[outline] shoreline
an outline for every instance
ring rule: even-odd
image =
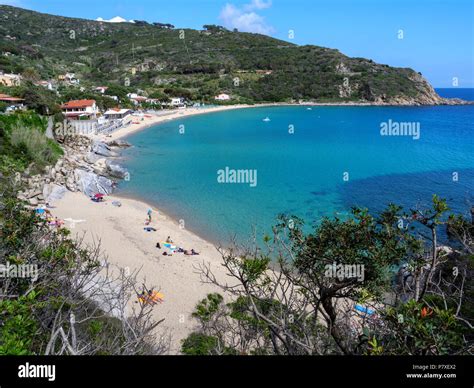
[[[238,109],[272,107],[292,106],[309,107],[325,107],[329,106],[340,107],[411,107],[440,106],[467,105],[474,105],[474,102],[464,101],[464,104],[454,104],[424,105],[396,104],[365,102],[317,102],[289,103],[285,102],[279,103],[243,104],[229,105],[217,105],[201,108],[191,108],[172,110],[165,110],[167,114],[159,115],[151,113],[149,114],[145,113],[140,123],[133,124],[120,128],[108,135],[92,135],[93,140],[111,141],[125,138],[137,132],[161,123],[202,114],[206,114]]]
[[[159,214],[165,217],[168,221],[172,222],[175,226],[179,227],[179,221],[178,217],[171,215],[167,210],[162,207],[157,203],[143,199],[138,196],[130,195],[126,195],[119,192],[115,192],[108,198],[115,198],[115,200],[123,201],[122,200],[128,201],[128,200],[143,204],[144,205],[153,210],[154,214]],[[201,232],[191,228],[186,227],[186,230],[190,233],[201,239],[207,243],[214,246],[219,246],[221,242],[215,241],[204,236]]]
[[[170,110],[166,112],[167,114],[160,115],[156,114],[151,114],[144,113],[144,115],[141,122],[137,123],[133,123],[125,127],[120,128],[108,135],[102,135],[100,134],[91,136],[93,139],[107,142],[124,138],[140,131],[162,123],[175,120],[180,118],[184,118],[202,114],[206,114],[230,110],[261,107],[272,106],[274,104],[245,105],[230,105],[214,106],[206,108],[188,108],[180,110]]]
[[[52,213],[65,221],[65,227],[69,229],[74,238],[82,239],[87,246],[100,245],[101,250],[111,264],[125,269],[132,273],[138,270],[137,284],[145,284],[164,294],[164,302],[155,306],[153,310],[153,316],[155,320],[166,319],[157,328],[156,335],[171,334],[170,354],[179,354],[181,341],[189,335],[197,324],[191,315],[199,301],[205,298],[207,294],[214,292],[224,293],[216,286],[201,282],[198,266],[204,264],[209,265],[218,280],[225,283],[230,280],[221,264],[221,256],[215,245],[190,230],[180,227],[179,223],[160,210],[142,201],[113,195],[107,197],[104,203],[95,203],[82,193],[68,191],[63,197],[53,203]],[[174,245],[188,250],[195,249],[200,255],[186,255],[176,252],[171,255],[162,255],[171,251],[162,245],[170,235]],[[147,209],[152,209],[152,221],[149,225],[157,230],[149,232],[144,231]],[[112,206],[112,201],[120,201],[121,207]],[[161,250],[156,247],[156,242],[161,242]]]
[[[214,243],[198,232],[180,227],[179,221],[162,211],[159,204],[151,204],[139,198],[112,193],[103,204],[92,202],[84,193],[67,191],[63,198],[54,201],[52,211],[54,215],[66,221],[66,226],[74,237],[83,238],[85,243],[93,245],[100,241],[102,250],[108,258],[111,264],[134,271],[139,270],[138,284],[144,283],[149,287],[153,287],[164,294],[164,303],[154,306],[153,315],[156,320],[166,319],[158,328],[157,333],[168,332],[172,334],[170,354],[180,354],[180,342],[192,332],[197,323],[191,316],[198,302],[212,292],[224,293],[215,286],[202,282],[196,267],[203,263],[210,266],[217,279],[222,283],[226,283],[230,280],[221,264],[223,260]],[[205,108],[190,108],[165,115],[151,115],[143,116],[143,121],[117,130],[109,136],[101,135],[90,136],[93,140],[108,142],[126,137],[132,134],[160,123],[190,116],[236,109],[287,106],[375,106],[371,104],[357,105],[351,104],[270,104],[221,106]],[[187,250],[194,249],[201,255],[189,256],[176,252],[171,256],[162,254],[169,249],[155,247],[157,242],[163,243],[170,235],[175,245]],[[155,233],[144,231],[147,209],[153,209],[151,226],[156,229]],[[121,207],[112,206],[112,201],[120,201]]]

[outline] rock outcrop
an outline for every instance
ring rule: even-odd
[[[41,175],[30,176],[28,168],[23,175],[17,176],[18,180],[23,182],[27,188],[17,196],[26,201],[32,206],[50,202],[60,199],[66,191],[81,192],[91,197],[97,193],[111,194],[115,188],[117,179],[127,179],[128,171],[116,162],[105,158],[119,156],[118,152],[112,150],[111,147],[123,148],[131,146],[125,141],[114,141],[109,145],[103,142],[93,141],[86,136],[74,136],[62,139],[64,155],[54,166],[47,167]]]

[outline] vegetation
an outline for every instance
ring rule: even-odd
[[[334,101],[389,101],[394,97],[415,98],[435,95],[430,86],[412,69],[394,68],[361,58],[349,58],[336,50],[311,45],[301,46],[262,35],[228,30],[220,26],[205,25],[202,30],[180,29],[166,23],[107,23],[48,15],[8,6],[0,6],[0,51],[9,54],[0,59],[0,70],[19,72],[27,79],[51,79],[67,72],[74,72],[84,86],[110,84],[143,91],[148,94],[160,92],[170,96],[183,96],[196,101],[214,101],[213,97],[221,92],[229,93],[235,102],[254,102],[303,100]]]
[[[131,303],[140,291],[136,286],[136,273],[130,274],[101,262],[104,258],[99,247],[87,248],[79,241],[71,239],[67,229],[52,229],[31,210],[14,197],[17,189],[10,179],[3,177],[0,183],[0,263],[2,269],[14,266],[17,276],[1,275],[0,280],[1,299],[0,304],[0,354],[19,355],[58,355],[65,354],[76,355],[99,354],[103,355],[128,354],[161,354],[167,350],[167,340],[155,338],[154,330],[160,322],[153,321],[150,316],[152,307],[146,304]],[[127,305],[133,305],[131,316],[125,312]],[[19,268],[23,269],[25,276],[20,275]]]
[[[22,171],[31,164],[33,168],[31,172],[39,172],[44,169],[47,165],[54,165],[63,152],[59,145],[53,140],[46,137],[45,133],[48,123],[45,118],[33,112],[15,112],[14,114],[6,115],[0,115],[0,172],[4,173]]]
[[[331,101],[389,101],[393,98],[418,98],[433,94],[431,87],[414,70],[388,67],[362,58],[349,58],[336,50],[313,46],[298,46],[262,35],[230,31],[217,25],[205,25],[203,31],[177,29],[169,23],[106,23],[47,15],[8,6],[0,6],[0,70],[23,74],[22,86],[0,87],[0,91],[22,98],[31,110],[0,116],[0,264],[38,269],[35,277],[0,277],[0,354],[160,354],[166,351],[167,343],[154,337],[158,323],[151,319],[151,305],[133,303],[142,290],[136,286],[136,276],[104,264],[100,247],[87,247],[70,237],[67,229],[51,229],[15,196],[20,189],[15,175],[38,172],[55,163],[63,152],[56,142],[45,135],[50,121],[63,120],[59,105],[67,99],[94,98],[102,110],[116,106],[115,95],[123,107],[131,106],[126,94],[137,91],[165,103],[174,96],[209,103],[220,91],[233,95],[232,103],[304,100]],[[357,354],[373,355],[388,354],[432,355],[472,353],[474,227],[471,221],[459,215],[445,218],[449,210],[445,201],[434,195],[432,208],[406,211],[392,204],[376,217],[364,209],[354,209],[350,219],[327,219],[306,234],[302,220],[282,215],[271,239],[266,237],[267,251],[235,246],[221,251],[223,263],[236,285],[220,284],[206,265],[201,266],[202,280],[220,286],[226,298],[218,293],[210,294],[198,304],[193,315],[200,327],[181,343],[184,355],[233,355],[237,354],[288,355]],[[54,79],[67,72],[77,73],[83,87],[59,85],[57,93],[36,85],[40,79]],[[438,234],[446,226],[452,248],[440,248]],[[335,273],[336,268],[360,270],[359,276]],[[92,90],[98,85],[109,87],[104,96]],[[132,315],[125,314],[125,307],[133,306]]]
[[[201,266],[202,280],[219,286],[232,300],[226,303],[220,294],[212,294],[199,303],[193,316],[198,320],[201,328],[183,341],[183,352],[188,354],[260,354],[295,355],[355,354],[376,355],[386,354],[425,355],[472,354],[473,348],[472,322],[473,316],[473,272],[474,232],[473,223],[462,217],[444,218],[448,209],[444,200],[434,196],[432,208],[406,211],[392,204],[379,216],[372,216],[366,210],[354,209],[350,219],[326,219],[310,233],[304,235],[302,222],[298,219],[281,216],[272,239],[266,238],[268,250],[265,254],[254,247],[235,247],[221,251],[223,264],[233,279],[223,284],[216,279],[208,266]],[[451,232],[451,243],[456,250],[440,247],[437,241],[438,229],[447,224]],[[277,267],[270,265],[270,256],[278,258]],[[357,276],[347,270],[362,270]],[[341,268],[343,272],[333,273],[332,268]]]
[[[152,305],[138,303],[136,297],[141,292],[136,283],[136,273],[127,274],[123,270],[109,265],[99,246],[90,247],[70,237],[70,232],[63,228],[52,228],[30,208],[17,198],[18,191],[22,189],[19,174],[26,175],[41,171],[45,166],[54,164],[62,151],[56,142],[46,137],[47,119],[33,112],[19,112],[0,116],[0,355],[90,355],[163,354],[168,348],[166,337],[157,339],[155,329],[161,323],[151,319]]]

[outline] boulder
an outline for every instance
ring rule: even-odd
[[[43,187],[42,194],[44,198],[48,198],[49,194],[50,195],[52,187],[50,184],[45,184]]]
[[[107,194],[112,193],[113,189],[113,181],[109,179],[91,172],[79,169],[76,169],[75,172],[76,180],[76,184],[79,190],[88,196],[92,196],[98,193]]]
[[[66,181],[66,188],[71,191],[73,192],[77,191],[77,188],[76,183],[73,176],[69,176]]]
[[[45,195],[45,198],[46,202],[53,203],[53,202],[61,199],[67,191],[65,187],[56,184],[52,184],[48,186],[48,195]]]
[[[125,141],[120,139],[117,139],[115,140],[110,141],[106,144],[110,147],[126,148],[131,147],[131,144]]]
[[[90,164],[94,164],[95,163],[102,158],[102,157],[93,152],[88,152],[84,157],[84,161]]]
[[[42,190],[41,189],[37,187],[33,187],[27,194],[27,198],[31,198],[36,197],[42,194]]]
[[[37,206],[39,203],[38,199],[36,198],[32,198],[28,199],[29,204],[33,206]]]
[[[109,160],[106,161],[107,172],[109,176],[120,179],[125,179],[129,174],[127,170],[118,164],[115,163]]]
[[[95,154],[107,157],[115,157],[119,155],[119,154],[114,151],[112,151],[110,147],[106,144],[102,142],[95,142],[92,147],[92,150]]]

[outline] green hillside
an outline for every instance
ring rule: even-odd
[[[81,80],[82,85],[120,84],[131,91],[142,90],[146,93],[165,94],[169,96],[184,96],[193,100],[209,100],[218,93],[225,92],[233,96],[233,102],[252,102],[303,100],[322,101],[359,101],[425,104],[440,103],[440,98],[420,74],[411,69],[390,67],[362,58],[349,58],[336,50],[311,45],[299,46],[263,35],[230,31],[218,26],[206,26],[204,30],[181,29],[168,25],[145,23],[110,23],[48,15],[9,6],[0,6],[0,70],[18,72],[28,71],[43,79],[54,78],[65,72],[74,72]]]

